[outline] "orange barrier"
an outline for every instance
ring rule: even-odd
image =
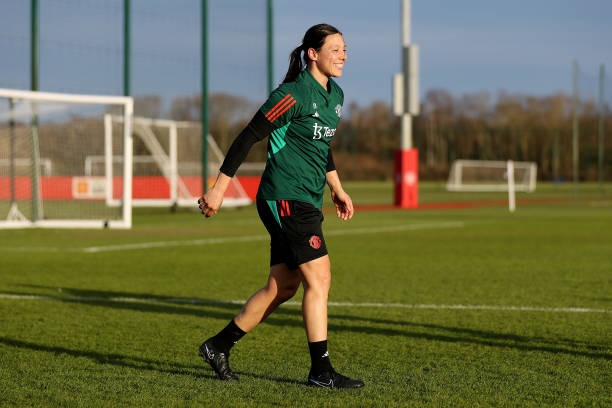
[[[41,182],[42,200],[66,200],[75,199],[80,188],[79,182],[84,182],[89,177],[85,176],[41,176]],[[160,199],[169,197],[169,184],[163,176],[133,176],[133,199]],[[18,176],[14,178],[15,186],[15,200],[31,200],[31,179],[27,176]],[[249,198],[254,199],[259,185],[260,177],[256,176],[237,177]],[[201,195],[202,184],[200,176],[186,176],[180,178],[193,197]],[[0,200],[9,200],[11,192],[10,177],[4,175],[0,180]],[[113,198],[120,198],[122,194],[122,179],[119,175],[113,178]],[[234,187],[230,186],[227,194],[235,195]],[[214,182],[214,178],[209,178],[209,184]],[[73,184],[77,178],[76,186]],[[102,200],[103,197],[96,197]]]

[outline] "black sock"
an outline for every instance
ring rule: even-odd
[[[309,342],[308,344],[310,352],[312,367],[311,371],[315,376],[324,372],[328,372],[332,370],[332,368],[327,347],[327,339],[322,341],[314,342]]]
[[[214,336],[212,340],[215,346],[221,349],[225,352],[229,352],[229,351],[246,333],[236,325],[233,318],[228,325],[215,336]]]

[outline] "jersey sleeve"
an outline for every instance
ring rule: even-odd
[[[262,140],[275,130],[272,124],[268,122],[260,111],[258,110],[250,122],[236,138],[230,147],[222,165],[220,171],[228,176],[233,177],[254,144]]]
[[[297,95],[288,87],[280,85],[280,87],[273,91],[267,101],[261,106],[260,111],[271,125],[276,129],[283,127],[295,117],[297,116],[300,106]]]

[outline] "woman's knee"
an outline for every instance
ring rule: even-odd
[[[331,270],[329,260],[327,256],[314,260],[300,266],[305,290],[314,291],[314,292],[328,294],[331,284]]]
[[[286,285],[279,289],[277,296],[277,298],[281,303],[286,301],[292,298],[296,293],[299,287],[299,282],[295,284]]]
[[[320,297],[327,297],[331,286],[331,274],[317,274],[317,277],[310,277],[309,279],[304,281],[304,289],[305,293],[312,295],[316,295]]]
[[[329,290],[330,286],[322,283],[317,285],[304,286],[304,296],[312,299],[315,298],[319,299],[322,301],[326,301],[328,298]]]
[[[297,291],[301,283],[301,279],[297,271],[291,271],[284,265],[278,265],[280,266],[274,267],[267,284],[266,289],[271,296],[281,303],[293,297]]]

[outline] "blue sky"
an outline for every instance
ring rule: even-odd
[[[432,88],[445,88],[455,95],[486,90],[493,94],[502,91],[542,95],[560,91],[571,93],[572,59],[579,59],[581,87],[584,95],[596,95],[599,64],[604,63],[607,69],[606,96],[611,101],[612,74],[612,0],[512,0],[412,0],[412,42],[420,46],[420,88],[422,94]],[[280,82],[286,70],[289,51],[298,45],[306,29],[315,23],[326,22],[337,26],[344,34],[349,54],[343,77],[338,81],[345,91],[346,101],[366,104],[376,100],[391,101],[391,76],[400,70],[400,0],[310,0],[306,2],[291,0],[274,0],[275,56],[275,80]],[[113,94],[122,93],[121,0],[41,0],[41,22],[40,89],[50,91]],[[132,24],[133,53],[132,62],[132,94],[161,94],[166,99],[199,92],[199,0],[131,0],[135,15]],[[265,45],[265,0],[209,0],[210,90],[239,94],[256,102],[266,97]],[[0,0],[0,87],[29,88],[29,0]]]
[[[510,1],[488,0],[412,0],[411,41],[420,47],[420,88],[422,93],[433,88],[446,88],[456,95],[486,90],[494,94],[499,91],[544,94],[560,91],[571,92],[572,60],[578,58],[585,91],[595,92],[600,63],[606,64],[609,78],[612,71],[612,1],[596,0],[516,0]],[[288,20],[277,22],[277,32],[286,34],[279,37],[288,38],[294,26],[301,28],[300,33],[312,21],[325,20],[337,25],[345,35],[349,50],[349,60],[345,68],[345,76],[341,81],[347,94],[359,93],[358,101],[367,96],[388,100],[390,92],[390,76],[401,69],[399,56],[400,38],[399,1],[337,1],[313,0],[301,7],[289,0],[276,0],[277,16],[288,16]],[[277,39],[277,50],[290,49],[290,41]],[[277,58],[276,66],[281,70],[282,60]]]

